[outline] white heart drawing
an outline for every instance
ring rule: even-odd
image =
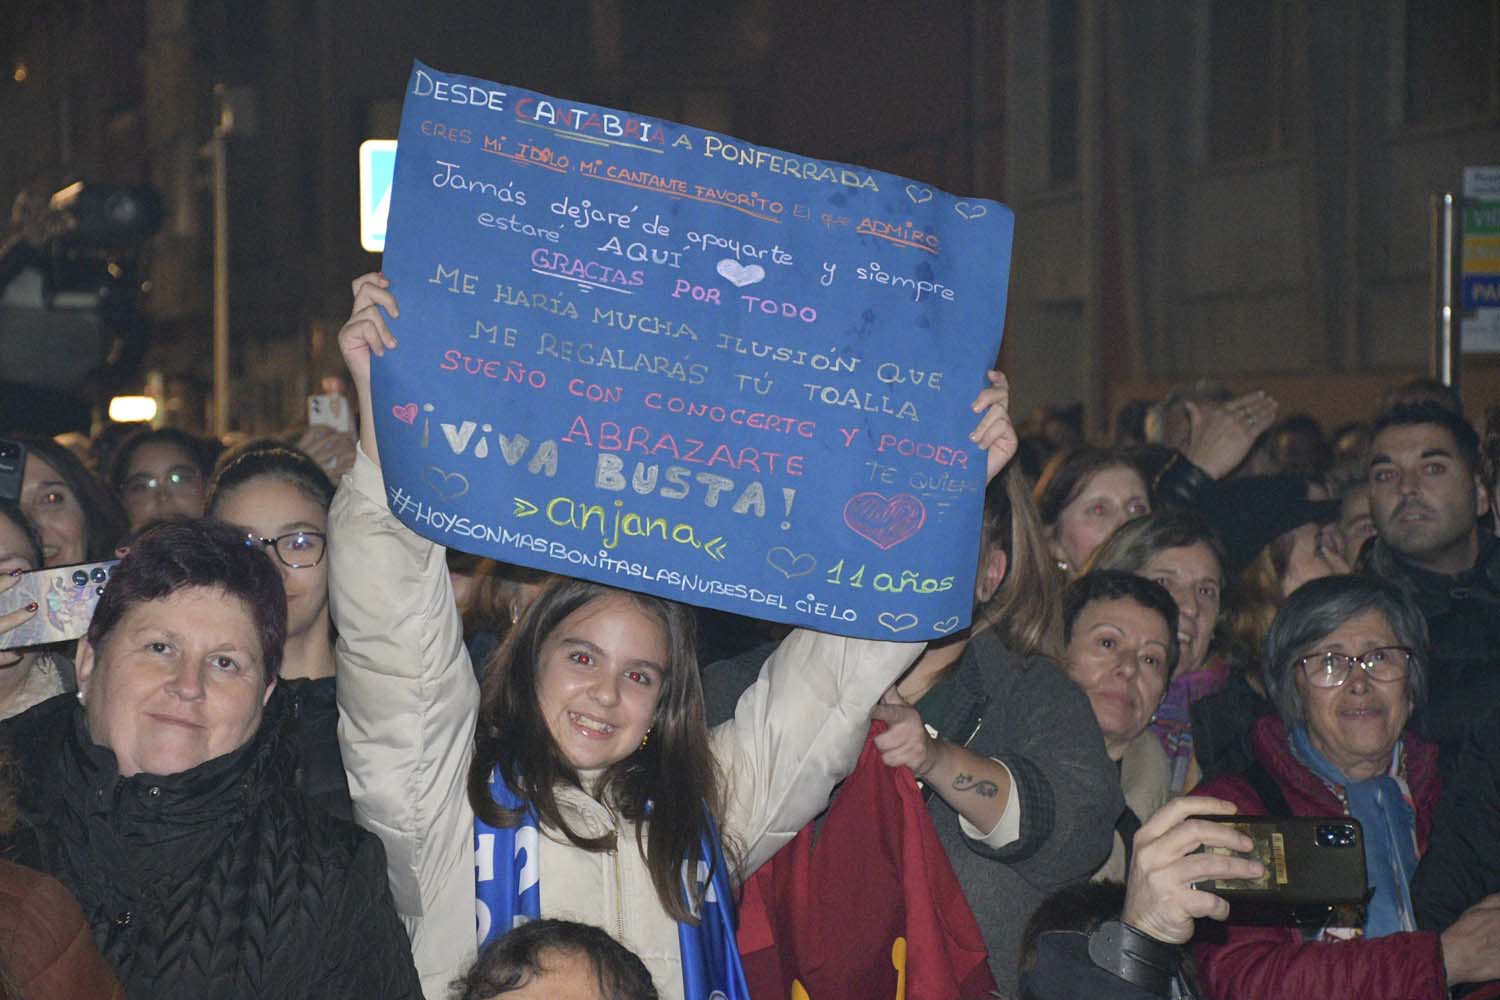
[[[877,617],[878,623],[895,633],[902,632],[916,627],[919,623],[917,616],[910,613],[904,613],[897,615],[890,612],[881,612]]]
[[[979,218],[987,214],[989,208],[985,205],[973,203],[965,201],[959,201],[954,206],[956,213],[967,219],[971,220]]]
[[[917,186],[909,183],[906,187],[906,192],[913,202],[919,204],[929,201],[932,197],[932,191],[927,188]]]
[[[934,623],[933,628],[940,634],[945,634],[955,629],[959,623],[959,616],[953,616],[948,618]]]
[[[717,263],[716,269],[719,274],[737,287],[745,287],[761,281],[765,278],[765,269],[758,264],[742,265],[736,260],[726,258]]]

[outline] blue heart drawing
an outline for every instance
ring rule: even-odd
[[[428,466],[424,473],[424,481],[443,501],[451,501],[465,495],[470,489],[469,480],[459,472],[449,473],[435,466]]]
[[[767,551],[767,563],[789,579],[809,574],[816,569],[816,558],[810,553],[797,554],[785,546],[776,546]]]

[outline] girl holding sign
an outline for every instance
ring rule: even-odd
[[[644,960],[665,998],[745,997],[731,918],[732,883],[749,875],[825,807],[832,786],[853,767],[868,729],[870,708],[922,650],[923,645],[851,639],[799,629],[790,634],[740,700],[734,718],[711,731],[705,724],[690,607],[581,580],[558,580],[537,597],[495,655],[481,692],[468,658],[441,547],[412,533],[387,510],[370,399],[370,358],[397,347],[383,314],[400,315],[385,278],[369,274],[354,281],[354,310],[338,339],[361,399],[360,452],[331,509],[332,610],[338,628],[340,739],[358,819],[384,840],[396,903],[407,923],[427,997],[437,1000],[474,958],[476,946],[537,915],[577,920],[604,927]],[[991,478],[1016,450],[1004,377],[995,372],[973,405],[983,415],[972,439],[987,451]]]

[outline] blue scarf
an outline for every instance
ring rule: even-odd
[[[684,996],[689,1000],[751,1000],[741,965],[733,920],[733,897],[718,834],[712,818],[708,816],[708,830],[700,846],[700,856],[692,872],[694,890],[708,881],[697,926],[678,922]],[[476,896],[477,934],[480,948],[520,924],[540,917],[539,831],[535,811],[527,804],[521,826],[495,828],[475,817]],[[496,769],[491,773],[491,795],[502,808],[514,810],[523,806]],[[684,865],[684,890],[687,900],[695,897],[688,884],[689,865]]]
[[[1313,746],[1305,726],[1298,726],[1292,737],[1295,756],[1325,782],[1342,788],[1350,815],[1359,821],[1363,830],[1367,875],[1375,890],[1369,903],[1364,931],[1366,937],[1378,937],[1416,929],[1409,887],[1419,861],[1414,811],[1401,781],[1396,777],[1403,744],[1397,741],[1388,773],[1361,781],[1351,781]]]

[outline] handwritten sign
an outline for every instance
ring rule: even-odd
[[[959,198],[895,176],[764,148],[716,133],[438,71],[417,62],[406,90],[383,266],[403,311],[393,328],[401,348],[374,366],[374,397],[389,504],[404,524],[447,546],[705,606],[852,635],[913,640],[942,636],[968,624],[976,565],[986,457],[967,437],[978,420],[969,407],[999,349],[1013,226],[1013,214],[996,202]]]

